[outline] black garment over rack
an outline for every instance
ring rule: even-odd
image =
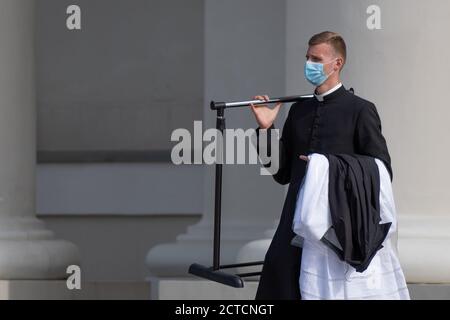
[[[337,154],[325,154],[329,162],[329,178],[328,199],[330,207],[332,226],[321,240],[337,254],[339,258],[355,268],[357,272],[364,272],[377,252],[381,248],[392,223],[381,224],[379,194],[380,196],[380,177],[378,167],[373,157],[357,155]],[[338,244],[328,240],[337,238]],[[329,233],[334,232],[335,237]]]

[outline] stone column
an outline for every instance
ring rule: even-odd
[[[35,27],[34,20],[35,0],[1,0],[0,5],[0,168],[0,280],[50,279],[62,279],[67,276],[66,269],[68,265],[79,264],[79,254],[77,248],[67,241],[55,240],[51,231],[45,228],[44,223],[35,217],[35,178],[36,156],[36,103],[34,71],[34,37]]]
[[[205,5],[205,94],[203,124],[203,130],[215,127],[216,114],[209,107],[210,100],[223,101],[246,100],[259,93],[277,96],[285,94],[285,2],[277,0],[226,1],[214,0],[206,0]],[[244,254],[240,251],[255,239],[265,239],[270,243],[277,221],[281,214],[286,189],[275,182],[271,176],[263,176],[259,175],[260,165],[224,165],[223,172],[221,255],[221,264],[262,260],[268,246],[253,246]],[[156,246],[149,251],[146,260],[152,275],[161,276],[190,276],[187,272],[190,264],[194,262],[212,266],[214,201],[214,166],[205,166],[205,177],[204,184],[198,191],[204,193],[204,205],[203,218],[198,224],[189,227],[186,233],[179,236],[176,242]],[[226,128],[256,128],[257,124],[249,107],[243,109],[225,110]],[[282,110],[276,124],[278,129],[283,123],[287,110]],[[261,267],[247,268],[241,271],[260,271]]]

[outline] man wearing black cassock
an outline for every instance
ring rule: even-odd
[[[346,61],[346,45],[342,37],[335,33],[327,31],[315,35],[309,40],[304,72],[307,80],[316,87],[313,98],[297,102],[291,106],[279,140],[279,169],[273,176],[276,182],[289,185],[279,224],[265,257],[259,284],[255,299],[301,299],[299,287],[301,248],[291,244],[291,240],[295,237],[292,226],[298,190],[304,176],[307,162],[307,153],[336,153],[368,155],[382,160],[386,165],[392,179],[391,161],[385,139],[382,134],[380,117],[374,104],[355,95],[346,89],[340,82],[340,73]],[[265,105],[250,105],[258,124],[257,133],[261,129],[274,130],[273,123],[282,104],[277,104],[273,109]],[[266,96],[255,96],[254,99],[266,100],[270,98]],[[271,135],[267,132],[268,141]]]

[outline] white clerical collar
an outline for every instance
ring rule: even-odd
[[[318,94],[314,93],[314,95],[318,101],[324,101],[324,97],[329,94],[330,94],[335,91],[339,89],[342,85],[342,83],[338,83],[336,86],[329,90],[321,94]]]

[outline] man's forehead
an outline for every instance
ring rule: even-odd
[[[326,43],[322,43],[320,44],[309,46],[309,47],[307,51],[307,55],[321,57],[327,56],[332,53],[332,49],[330,45]]]

